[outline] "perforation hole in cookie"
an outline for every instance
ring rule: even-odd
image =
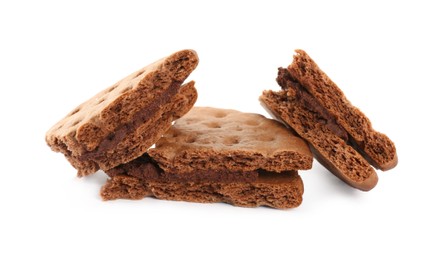
[[[119,86],[119,83],[116,84],[106,90],[105,93],[110,93],[111,92]]]
[[[213,116],[217,118],[223,118],[227,116],[227,113],[222,111],[218,111],[220,112],[216,112]]]
[[[126,87],[122,90],[121,89],[121,94],[125,93],[132,89],[133,89],[133,85],[132,84]]]
[[[61,129],[64,125],[63,124],[59,124],[55,129],[55,131]]]
[[[223,140],[223,144],[227,146],[230,146],[235,145],[240,143],[240,138],[236,137],[227,137]]]
[[[71,116],[79,112],[81,109],[79,106],[78,108],[77,108],[68,114],[68,116]]]
[[[138,77],[144,73],[145,71],[146,70],[142,70],[138,72],[133,78],[134,79]]]
[[[71,125],[71,127],[74,127],[80,123],[82,121],[79,119],[75,120]]]
[[[200,122],[200,119],[196,118],[187,118],[185,123],[187,124],[185,125],[189,125],[194,124]]]
[[[106,100],[106,96],[103,97],[102,97],[97,101],[96,105],[98,105],[102,103]]]

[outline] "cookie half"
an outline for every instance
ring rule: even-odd
[[[261,115],[252,113],[245,113],[234,110],[205,107],[194,107],[190,112],[176,122],[148,153],[165,171],[177,173],[207,170],[251,171],[261,169],[268,171],[279,172],[290,170],[305,170],[311,168],[313,159],[307,144],[283,125],[275,120],[268,119]]]
[[[141,199],[145,197],[155,197],[160,199],[204,203],[222,202],[243,207],[250,207],[265,206],[282,209],[297,207],[301,204],[304,190],[303,183],[296,171],[289,171],[281,173],[273,173],[259,170],[251,172],[229,172],[195,171],[190,173],[176,174],[164,172],[146,155],[135,160],[119,166],[106,172],[110,177],[101,190],[101,196],[104,200],[125,199]]]
[[[350,142],[374,167],[384,171],[394,168],[397,164],[398,160],[395,145],[385,134],[378,132],[374,130],[370,121],[359,109],[351,104],[339,88],[317,65],[303,50],[296,50],[297,54],[294,57],[294,61],[288,66],[287,70],[293,79],[300,83],[306,92],[310,94],[319,105],[323,107],[330,116],[334,118],[335,123],[342,129],[346,131]]]
[[[78,171],[78,176],[84,176],[95,172],[99,169],[108,170],[118,165],[132,160],[140,156],[168,130],[174,120],[180,117],[190,110],[197,98],[197,93],[193,82],[182,85],[185,80],[198,64],[198,58],[196,52],[192,50],[183,50],[155,62],[135,72],[99,93],[76,108],[64,118],[54,125],[46,134],[46,142],[54,151],[63,153],[69,161]]]
[[[294,60],[287,69],[280,68],[278,74],[277,81],[282,88],[282,91],[264,91],[260,99],[263,106],[275,117],[284,122],[309,143],[317,159],[335,175],[353,187],[366,191],[370,190],[377,184],[378,178],[376,173],[370,164],[384,171],[393,168],[397,163],[397,156],[394,144],[387,136],[374,130],[368,118],[357,108],[352,105],[341,91],[303,50],[297,50]]]

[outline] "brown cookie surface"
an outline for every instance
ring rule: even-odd
[[[197,182],[177,181],[173,182],[155,181],[150,181],[123,174],[114,176],[108,180],[101,190],[101,196],[104,200],[125,199],[140,199],[151,196],[160,199],[204,203],[209,203],[222,202],[243,207],[252,207],[265,206],[282,209],[292,208],[300,205],[302,201],[302,195],[304,191],[303,183],[299,175],[294,171],[289,172],[275,173],[264,172],[260,173],[257,180],[252,182]]]
[[[80,105],[51,128],[46,135],[46,142],[55,152],[62,152],[71,163],[78,171],[78,175],[82,176],[93,173],[99,169],[106,170],[139,157],[152,145],[156,142],[165,131],[170,127],[172,122],[186,113],[196,101],[197,93],[192,82],[182,86],[183,82],[195,68],[198,63],[197,54],[191,50],[182,50],[145,67],[121,80],[112,86],[102,91],[87,101]]]
[[[312,97],[330,114],[334,117],[337,124],[347,131],[357,150],[375,167],[384,171],[394,168],[398,162],[396,150],[394,143],[385,135],[373,129],[371,122],[359,109],[351,104],[345,96],[341,89],[327,76],[309,56],[304,50],[297,50],[292,63],[287,69],[291,76],[301,84]]]
[[[307,145],[303,140],[296,136],[284,126],[275,120],[268,119],[261,115],[249,113],[244,113],[234,110],[205,107],[194,107],[188,114],[176,121],[174,125],[164,135],[148,153],[165,171],[175,173],[184,173],[203,170],[218,171],[253,171],[259,169],[277,172],[289,170],[311,169],[313,157]]]
[[[366,160],[350,146],[339,136],[331,131],[331,127],[328,126],[323,118],[296,99],[296,95],[289,90],[277,92],[269,91],[264,92],[260,99],[264,107],[275,117],[283,121],[293,129],[297,133],[309,142],[316,158],[329,170],[338,177],[350,185],[359,189],[367,191],[373,188],[376,184],[378,179],[376,173]]]

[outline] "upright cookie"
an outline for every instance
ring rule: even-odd
[[[181,85],[198,64],[198,58],[196,52],[191,50],[183,50],[155,62],[137,71],[104,90],[80,105],[50,129],[46,135],[46,142],[54,151],[63,153],[69,161],[78,171],[78,177],[93,173],[99,169],[108,170],[118,165],[132,160],[140,156],[168,130],[174,120],[180,117],[190,110],[197,98],[197,93],[193,82]]]
[[[382,170],[389,170],[397,165],[397,156],[394,144],[387,136],[374,130],[369,119],[357,108],[352,105],[341,91],[304,51],[298,49],[292,64],[286,69],[280,68],[278,74],[277,81],[283,90],[277,92],[271,91],[265,91],[260,99],[264,107],[276,117],[282,120],[309,143],[317,159],[334,174],[352,186],[365,191],[372,189],[377,184],[378,176],[370,164]]]
[[[269,119],[257,114],[243,113],[234,110],[194,107],[190,112],[176,122],[153,147],[146,152],[150,155],[145,155],[131,162],[107,171],[110,178],[100,193],[104,199],[115,199],[120,198],[139,199],[146,196],[153,196],[163,199],[203,202],[224,202],[240,206],[252,207],[263,205],[278,208],[289,208],[298,206],[302,202],[303,185],[297,169],[311,169],[313,157],[306,143],[277,121]]]

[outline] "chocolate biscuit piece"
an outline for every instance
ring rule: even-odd
[[[309,142],[313,152],[318,161],[334,174],[341,179],[352,186],[365,191],[372,189],[376,184],[378,179],[376,173],[366,160],[341,138],[331,130],[332,126],[327,125],[325,119],[318,113],[298,99],[296,93],[292,90],[283,90],[278,92],[270,91],[265,91],[260,99],[264,107],[275,117],[283,121],[293,129],[297,133]]]
[[[357,108],[349,102],[342,91],[337,86],[317,65],[303,50],[298,50],[292,63],[287,69],[290,75],[300,83],[304,88],[316,101],[321,106],[333,117],[338,125],[348,133],[350,140],[355,146],[374,167],[384,171],[394,168],[398,161],[395,147],[393,142],[385,135],[374,130],[369,119]]]
[[[199,62],[196,52],[191,50],[182,50],[145,67],[121,80],[112,86],[102,91],[87,101],[80,105],[50,129],[46,135],[46,142],[54,151],[63,153],[69,161],[78,171],[78,177],[93,173],[99,169],[108,170],[118,165],[132,160],[140,156],[166,132],[174,120],[188,112],[195,102],[197,97],[197,93],[194,87],[194,82],[190,82],[182,86],[183,82],[195,68]]]
[[[302,202],[303,187],[302,180],[295,170],[311,168],[313,157],[306,143],[280,123],[257,114],[243,113],[238,111],[205,107],[194,107],[189,113],[176,121],[173,125],[147,154],[133,161],[108,171],[110,178],[102,189],[101,194],[104,200],[121,198],[138,199],[148,196],[152,196],[163,199],[199,202],[224,202],[240,206],[253,207],[263,205],[278,208],[287,208],[296,207]]]
[[[106,172],[111,177],[101,189],[101,196],[104,200],[123,199],[140,199],[151,196],[161,199],[205,203],[223,202],[238,206],[249,207],[265,206],[283,209],[300,206],[302,199],[302,195],[304,190],[302,180],[296,171],[277,173],[266,172],[261,170],[247,173],[217,172],[219,173],[194,172],[186,174],[174,174],[166,173],[158,167],[148,156],[144,155],[140,158]]]
[[[290,170],[311,169],[313,158],[307,145],[303,140],[296,136],[280,123],[274,120],[268,119],[261,115],[230,110],[205,107],[194,107],[188,114],[176,121],[172,128],[156,143],[155,148],[150,149],[148,153],[159,165],[163,169],[168,172],[175,173],[198,171],[222,171],[226,169],[233,172],[240,171],[251,171],[262,169],[269,171],[279,172]]]
[[[328,169],[334,174],[353,187],[366,191],[370,190],[376,185],[378,178],[376,173],[369,163],[385,171],[397,165],[397,157],[394,144],[383,134],[374,131],[368,118],[349,102],[339,88],[317,66],[304,51],[298,50],[293,62],[287,69],[280,68],[277,80],[283,90],[277,92],[271,91],[264,91],[260,99],[264,107],[277,118],[283,121],[302,137],[309,142],[316,158]]]

